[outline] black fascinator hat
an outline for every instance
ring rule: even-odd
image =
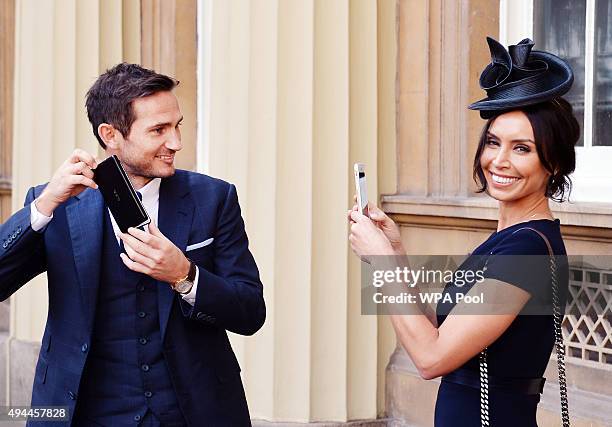
[[[486,91],[487,97],[469,105],[468,109],[479,110],[482,118],[487,119],[502,111],[535,104],[551,100],[568,92],[574,80],[572,69],[564,60],[548,52],[532,50],[534,44],[532,40],[525,38],[516,45],[509,46],[508,50],[493,38],[487,36],[487,40],[491,54],[491,62],[484,70],[479,78],[480,87]]]

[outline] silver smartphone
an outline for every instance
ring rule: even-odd
[[[365,171],[365,165],[361,163],[354,163],[354,176],[357,199],[357,203],[359,212],[364,215],[369,217],[368,206],[366,178]]]

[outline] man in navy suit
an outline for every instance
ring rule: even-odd
[[[107,155],[118,155],[152,220],[147,230],[133,229],[121,234],[92,178],[96,162],[93,156],[78,148],[55,173],[48,184],[29,189],[24,207],[0,226],[0,300],[4,300],[39,273],[48,272],[49,311],[33,385],[32,405],[68,406],[72,425],[99,426],[234,426],[251,425],[236,358],[229,343],[226,330],[249,336],[261,328],[265,319],[263,289],[255,262],[250,252],[234,185],[197,173],[174,169],[174,156],[182,147],[180,131],[182,116],[173,90],[178,81],[133,64],[119,64],[100,76],[87,94],[87,110],[94,134]]]

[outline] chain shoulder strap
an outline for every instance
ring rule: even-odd
[[[549,254],[551,275],[552,289],[553,316],[555,343],[559,381],[562,427],[570,427],[569,409],[567,393],[567,387],[565,363],[565,348],[563,342],[563,338],[561,325],[563,317],[561,310],[561,306],[557,278],[557,268],[556,259],[550,243],[547,237],[539,231],[530,227],[524,227],[513,232],[514,233],[526,229],[536,232],[546,243]],[[486,347],[479,355],[480,400],[480,414],[482,427],[489,427],[490,423],[489,416],[488,383],[488,373],[487,350]]]

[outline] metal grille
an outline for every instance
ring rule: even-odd
[[[578,266],[572,266],[570,270],[569,293],[566,314],[562,326],[567,357],[608,365],[612,365],[612,271],[596,270]]]

